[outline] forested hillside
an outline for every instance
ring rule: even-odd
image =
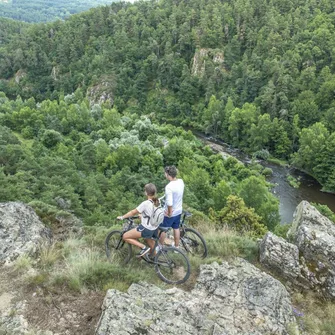
[[[58,19],[63,19],[73,14],[85,11],[90,8],[102,5],[110,4],[116,0],[73,0],[69,1],[63,0],[28,0],[30,1],[22,0],[0,0],[0,17],[4,17],[27,22],[43,22],[54,21]]]
[[[139,114],[154,114],[158,120],[180,123],[205,130],[246,151],[265,158],[270,154],[291,161],[297,166],[313,175],[330,191],[335,191],[335,156],[334,53],[335,47],[334,20],[334,1],[322,0],[269,2],[264,0],[238,1],[209,1],[205,0],[183,1],[162,0],[140,2],[133,4],[117,3],[72,16],[68,21],[30,27],[4,48],[0,56],[0,89],[10,98],[14,100],[18,94],[24,99],[35,98],[38,102],[47,99],[57,99],[63,94],[70,94],[78,89],[83,95],[101,89],[119,111]],[[32,138],[33,134],[27,132],[25,136]]]
[[[200,149],[204,146],[190,133],[170,125],[158,126],[145,116],[140,118],[135,114],[121,114],[108,106],[90,105],[78,92],[60,98],[60,102],[47,100],[37,104],[32,97],[25,102],[19,98],[10,102],[2,93],[0,97],[0,201],[22,201],[30,204],[37,209],[42,217],[47,217],[60,211],[73,213],[82,219],[86,225],[110,225],[115,217],[136,206],[143,197],[143,186],[150,181],[156,184],[160,193],[164,192],[165,181],[163,166],[176,164],[186,185],[185,201],[187,205],[212,217],[218,224],[230,222],[237,230],[249,231],[256,235],[262,235],[267,228],[272,229],[279,223],[278,201],[268,190],[268,186],[258,164],[251,169],[245,167],[234,158],[224,160],[220,154],[214,154],[210,148]]]

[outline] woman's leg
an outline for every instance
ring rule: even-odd
[[[155,252],[154,251],[155,241],[153,239],[149,238],[145,239],[147,243],[151,250],[151,253]]]
[[[138,241],[138,240],[141,236],[141,232],[137,231],[135,227],[134,229],[131,230],[126,232],[123,236],[123,240],[127,243],[134,245],[142,249],[143,248],[146,246]]]

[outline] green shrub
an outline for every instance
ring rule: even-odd
[[[267,167],[263,169],[262,174],[263,175],[266,177],[269,177],[273,175],[273,170],[270,168]]]
[[[300,184],[300,183],[297,179],[290,175],[287,175],[287,179],[290,185],[295,188],[299,188]]]
[[[268,160],[268,159],[270,156],[270,154],[268,150],[264,149],[257,151],[253,153],[253,158],[259,158],[264,160]]]
[[[327,205],[323,205],[315,203],[311,203],[320,213],[330,219],[331,221],[335,223],[335,214]]]
[[[287,233],[289,229],[290,229],[292,225],[290,224],[279,224],[275,226],[273,233],[276,235],[285,239],[287,239]]]

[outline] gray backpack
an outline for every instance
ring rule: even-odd
[[[163,222],[164,218],[164,210],[162,206],[160,205],[157,207],[155,206],[153,202],[152,201],[154,209],[152,214],[150,218],[149,216],[148,223],[149,224],[154,227],[157,227]]]

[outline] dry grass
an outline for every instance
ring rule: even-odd
[[[51,267],[61,258],[62,254],[59,245],[55,243],[49,244],[51,243],[44,243],[40,245],[39,250],[39,264],[42,269],[47,269]]]
[[[295,310],[300,327],[309,335],[335,335],[335,303],[327,301],[321,301],[315,294],[311,293],[305,294],[297,293],[292,296],[293,305],[295,306]]]
[[[25,255],[20,255],[15,261],[14,266],[15,270],[19,273],[27,272],[32,266],[33,261],[32,260],[29,256]]]

